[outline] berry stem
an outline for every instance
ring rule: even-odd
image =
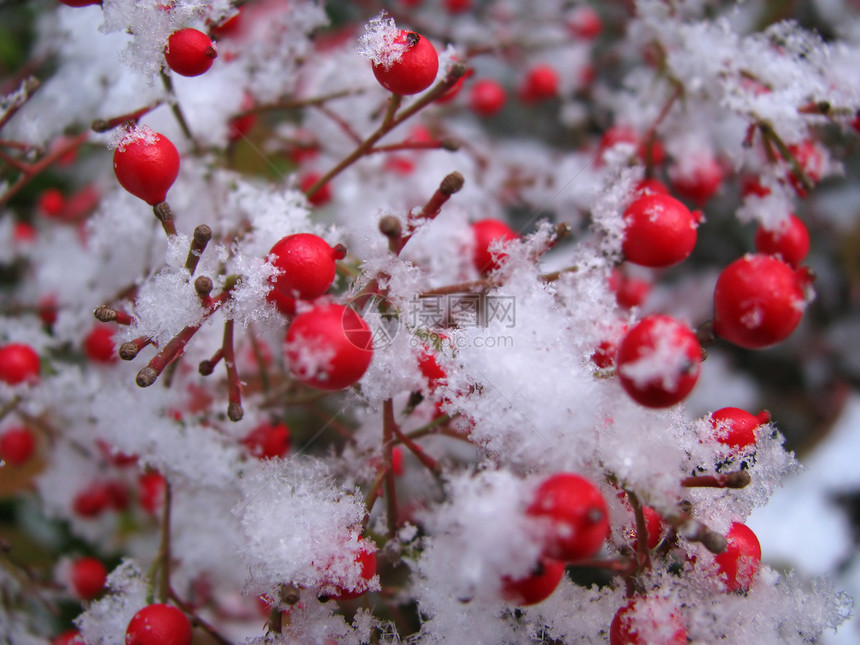
[[[223,348],[219,348],[210,359],[201,361],[198,367],[198,371],[201,375],[206,376],[213,374],[214,369],[223,357]]]
[[[766,122],[760,122],[758,126],[766,143],[775,145],[783,159],[791,165],[793,174],[802,185],[805,190],[810,191],[814,188],[815,184],[806,172],[803,166],[778,134],[770,123]]]
[[[393,215],[386,215],[380,219],[378,227],[381,233],[387,237],[389,241],[389,250],[395,255],[399,255],[403,247],[404,243],[402,232],[403,232],[402,226],[399,219]]]
[[[122,344],[118,349],[118,354],[122,360],[130,361],[134,359],[143,348],[153,343],[152,339],[146,336],[141,336],[132,340]]]
[[[175,236],[177,233],[175,226],[174,218],[172,210],[167,202],[165,201],[153,206],[153,212],[157,219],[161,222],[163,229],[168,236],[169,237]]]
[[[10,105],[6,107],[0,119],[0,128],[4,127],[24,104],[25,104],[40,87],[41,83],[35,76],[28,76],[22,80],[17,90],[8,96],[15,96]]]
[[[197,144],[187,122],[179,104],[176,98],[171,76],[167,70],[162,68],[160,74],[162,82],[170,97],[170,107],[184,134],[192,143],[195,149],[197,149]]]
[[[402,432],[398,425],[393,425],[393,431],[399,442],[404,444],[426,468],[432,472],[437,477],[441,476],[442,472],[440,467],[437,461],[425,453],[423,449],[416,443]]]
[[[159,597],[162,603],[167,601],[169,595],[170,583],[170,558],[171,546],[170,539],[171,535],[170,524],[172,500],[172,494],[170,481],[165,479],[161,529],[161,543],[158,555],[161,567],[160,583],[159,588]]]
[[[15,395],[12,399],[4,404],[0,408],[0,421],[6,417],[10,413],[14,411],[20,403],[22,399],[19,395]]]
[[[94,310],[94,317],[101,322],[107,323],[114,322],[120,325],[130,325],[134,320],[132,316],[122,311],[116,310],[105,305],[101,305]]]
[[[33,179],[55,162],[73,150],[81,146],[89,136],[90,132],[83,132],[66,140],[55,149],[34,163],[26,163],[15,160],[21,173],[17,181],[8,188],[0,197],[0,209]],[[0,153],[0,158],[5,160],[9,159],[8,155]]]
[[[186,270],[193,276],[200,259],[208,244],[212,236],[212,229],[208,226],[204,224],[197,226],[194,230],[193,237],[185,265]]]
[[[739,489],[743,488],[750,484],[751,480],[749,473],[745,470],[730,473],[713,475],[704,475],[687,477],[680,482],[683,487],[692,487],[725,488]]]
[[[244,413],[241,404],[241,385],[235,364],[234,345],[234,319],[228,319],[224,325],[224,331],[222,348],[228,383],[228,408],[227,415],[230,420],[236,422],[242,419]]]
[[[111,130],[129,121],[136,123],[141,117],[150,112],[161,105],[163,101],[159,100],[144,107],[129,113],[106,119],[96,119],[92,121],[91,128],[94,132],[103,133]]]
[[[304,107],[318,106],[332,100],[363,93],[365,89],[346,89],[315,97],[303,99],[288,100],[254,106],[237,113],[234,118],[239,118],[250,115],[270,111],[291,110]]]
[[[679,509],[675,512],[663,516],[666,522],[677,529],[678,533],[688,540],[702,543],[709,551],[715,554],[721,553],[726,549],[727,543],[726,538],[722,535],[712,530],[704,524],[693,518],[686,511]]]
[[[396,94],[391,96],[385,116],[381,125],[348,155],[313,184],[305,192],[306,197],[310,197],[317,192],[331,180],[368,153],[378,141],[397,126],[430,104],[447,91],[466,73],[466,67],[461,64],[454,64],[448,71],[446,77],[399,114],[395,113],[400,104]]]
[[[229,640],[222,635],[209,623],[202,618],[186,603],[180,598],[172,588],[168,588],[168,593],[169,599],[173,601],[181,610],[189,616],[193,626],[198,627],[204,631],[216,641],[222,645],[233,645],[233,642]]]
[[[395,537],[398,524],[395,476],[393,470],[392,450],[394,445],[394,438],[396,423],[394,416],[393,400],[389,398],[383,402],[383,460],[385,471],[385,494],[387,505],[388,533],[391,538]]]
[[[376,146],[366,152],[369,154],[404,151],[405,150],[440,150],[455,151],[459,150],[460,143],[453,139],[443,139],[438,141],[422,142],[414,142],[406,141],[396,144],[381,146]]]
[[[633,491],[625,489],[630,504],[633,510],[636,524],[637,546],[637,565],[640,570],[650,570],[652,566],[650,552],[648,545],[648,533],[647,524],[642,506],[638,497]]]

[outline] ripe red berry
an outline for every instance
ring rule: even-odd
[[[535,103],[547,100],[557,96],[559,89],[559,81],[558,74],[552,66],[545,64],[541,64],[530,69],[527,73],[520,87],[519,92],[520,99],[524,102],[529,103]]]
[[[359,538],[360,547],[355,559],[355,561],[359,566],[361,579],[357,587],[351,589],[347,589],[335,584],[336,590],[327,597],[336,600],[349,600],[357,598],[367,592],[370,580],[376,575],[377,569],[377,560],[374,546],[370,541],[363,538]]]
[[[190,645],[192,638],[192,628],[189,620],[183,612],[174,606],[165,604],[153,604],[145,607],[136,613],[129,623],[126,632],[125,645]]]
[[[51,645],[85,645],[80,633],[77,629],[72,629],[64,632],[55,637],[51,642]]]
[[[778,255],[789,265],[796,267],[806,258],[810,247],[810,239],[808,231],[802,220],[792,213],[788,218],[783,220],[776,229],[769,229],[759,226],[756,232],[754,241],[756,249],[759,253],[770,255]]]
[[[62,3],[68,6],[77,8],[86,6],[91,5],[101,4],[101,0],[58,0]]]
[[[308,201],[314,206],[323,206],[331,201],[332,197],[332,193],[330,184],[326,183],[319,189],[308,197]],[[309,172],[302,175],[299,181],[299,187],[302,192],[306,192],[323,176],[315,172]]]
[[[71,564],[70,579],[72,588],[77,597],[83,600],[90,600],[98,595],[104,588],[107,575],[107,571],[104,565],[100,560],[90,557],[84,557],[76,560]]]
[[[770,421],[770,413],[764,410],[755,416],[741,409],[733,407],[726,407],[713,412],[710,417],[711,423],[716,431],[715,438],[725,445],[742,449],[755,443],[755,430],[760,426]]]
[[[212,41],[205,33],[193,28],[185,28],[172,33],[165,48],[165,58],[169,67],[178,74],[188,77],[198,76],[206,72],[211,66],[218,55]]]
[[[640,306],[651,292],[652,284],[647,280],[642,279],[627,275],[618,269],[613,269],[610,277],[609,284],[610,290],[615,292],[617,302],[621,307],[630,308]]]
[[[332,247],[320,237],[309,233],[301,233],[284,237],[273,246],[269,254],[270,262],[280,272],[269,280],[274,285],[267,298],[283,313],[290,315],[295,312],[295,299],[311,300],[324,294],[330,287],[336,274],[336,261],[344,257],[345,249],[341,246]]]
[[[140,505],[145,511],[151,515],[156,515],[163,504],[166,487],[166,480],[161,474],[155,471],[150,471],[140,475],[138,482],[138,501]]]
[[[668,171],[670,181],[676,193],[685,199],[691,201],[701,207],[718,191],[722,183],[723,171],[717,160],[709,154],[704,154],[683,163],[675,163]]]
[[[546,599],[554,592],[564,575],[565,567],[563,562],[547,558],[541,558],[534,570],[522,578],[512,579],[506,576],[502,580],[502,597],[508,602],[520,606],[526,606],[536,604]]]
[[[721,574],[725,575],[725,582],[730,591],[748,590],[759,568],[761,557],[761,549],[760,544],[754,532],[745,525],[740,523],[733,523],[726,537],[728,544],[726,550],[715,557],[715,561]]]
[[[20,466],[26,463],[32,456],[35,451],[36,445],[35,437],[30,429],[23,427],[16,427],[5,430],[0,436],[0,460],[5,462],[14,466]]]
[[[418,358],[419,368],[422,374],[427,380],[429,388],[431,392],[443,381],[447,378],[446,372],[439,364],[434,353],[429,348],[423,348]]]
[[[469,106],[478,115],[484,117],[488,117],[496,114],[501,111],[505,104],[507,99],[506,91],[500,83],[492,79],[482,79],[475,82],[471,89],[469,97]]]
[[[288,427],[283,423],[266,423],[259,425],[241,441],[253,456],[259,459],[266,459],[286,456],[290,447],[290,433]]]
[[[590,557],[599,551],[609,532],[609,523],[607,505],[599,489],[586,478],[570,473],[559,473],[546,479],[539,485],[527,510],[528,515],[541,520],[545,527],[544,556],[558,560],[573,561]]]
[[[644,138],[631,127],[623,124],[614,126],[605,132],[600,139],[598,146],[600,153],[598,164],[603,163],[603,153],[618,144],[624,143],[636,145],[636,154],[641,161],[653,165],[660,165],[666,160],[666,153],[661,142],[655,138]],[[647,180],[661,185],[658,180]],[[665,190],[660,192],[669,192]]]
[[[472,5],[472,0],[443,0],[443,4],[446,10],[450,13],[462,13],[468,11]]]
[[[114,329],[107,325],[96,325],[84,339],[84,349],[86,354],[89,359],[95,362],[108,363],[116,361],[117,357],[116,350],[113,338],[114,333]]]
[[[660,181],[651,177],[650,179],[644,179],[638,182],[634,190],[637,195],[660,194],[669,195],[669,189]]]
[[[61,215],[65,209],[66,203],[65,197],[60,189],[54,188],[48,188],[39,195],[37,202],[37,209],[47,217],[57,217]]]
[[[286,334],[286,355],[295,378],[308,385],[325,390],[340,390],[358,381],[370,365],[373,355],[371,330],[359,314],[352,309],[341,305],[328,303],[317,306],[295,317]]]
[[[732,263],[721,272],[716,284],[714,294],[714,316],[713,327],[716,335],[737,345],[750,349],[760,349],[779,343],[790,335],[800,322],[806,303],[804,288],[812,279],[803,269],[795,270],[776,257],[757,254],[749,254]]]
[[[638,197],[624,212],[625,228],[622,248],[626,260],[636,264],[653,268],[665,268],[679,263],[688,257],[696,244],[697,236],[697,227],[701,219],[701,212],[692,212],[681,202],[666,194],[649,194]]]
[[[687,645],[687,629],[678,609],[664,600],[655,598],[637,598],[617,611],[610,626],[610,645]]]
[[[384,88],[396,94],[409,95],[418,93],[428,88],[435,80],[439,66],[438,55],[432,43],[426,38],[414,32],[402,29],[395,40],[395,44],[407,46],[399,59],[387,65],[373,63],[373,70],[375,77]]]
[[[499,268],[507,257],[504,252],[491,252],[491,245],[519,239],[519,236],[502,221],[495,219],[485,219],[473,223],[471,227],[473,232],[475,244],[473,254],[473,264],[478,271],[485,275]]]
[[[180,165],[178,152],[170,140],[146,127],[132,129],[125,135],[114,153],[114,170],[118,181],[124,189],[153,206],[164,201],[167,193],[177,177]]]
[[[111,500],[111,493],[108,485],[104,482],[96,482],[76,495],[73,501],[73,510],[82,517],[90,519],[97,517],[103,513],[110,506]]]
[[[642,510],[645,521],[648,538],[647,540],[648,548],[653,550],[659,543],[662,535],[664,524],[662,516],[655,510],[648,506],[643,506]],[[634,523],[630,536],[632,540],[631,548],[635,551],[638,549],[637,529]]]
[[[32,383],[38,380],[41,365],[39,356],[29,345],[17,343],[11,343],[0,348],[0,380],[11,385],[15,385],[26,382]]]
[[[632,328],[621,341],[616,359],[617,370],[621,384],[627,393],[637,402],[645,407],[660,408],[676,405],[687,396],[696,384],[700,372],[701,348],[696,336],[683,324],[668,316],[654,315],[645,318]]]
[[[567,22],[567,26],[572,35],[587,40],[592,40],[599,36],[602,31],[602,22],[596,10],[590,6],[586,5],[581,5],[570,12]]]

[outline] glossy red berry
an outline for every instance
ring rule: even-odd
[[[428,88],[435,81],[439,66],[438,55],[432,43],[425,37],[411,31],[401,30],[395,41],[396,45],[406,45],[399,59],[387,65],[373,63],[373,70],[375,77],[384,88],[396,94],[409,95],[418,93]]]
[[[298,380],[310,386],[325,390],[340,390],[358,381],[370,365],[373,355],[371,330],[359,314],[352,309],[338,304],[322,304],[296,316],[286,333],[286,353],[292,372]]]
[[[138,501],[141,507],[150,515],[156,515],[159,511],[163,503],[166,489],[166,480],[161,474],[155,471],[150,471],[141,475],[138,480]]]
[[[72,629],[64,632],[55,637],[51,642],[51,645],[85,645],[80,633],[77,629]]]
[[[72,588],[76,596],[83,600],[89,600],[97,596],[104,588],[107,575],[107,570],[104,564],[100,560],[90,557],[84,557],[78,559],[71,563],[70,574],[70,579]]]
[[[95,362],[108,363],[116,361],[117,355],[114,340],[114,329],[107,325],[96,325],[84,339],[84,349],[86,354],[89,359]]]
[[[423,348],[418,358],[419,369],[426,380],[427,380],[430,391],[433,391],[442,382],[447,378],[446,372],[439,364],[433,351],[427,348]]]
[[[291,314],[295,312],[295,299],[311,300],[323,295],[330,287],[336,275],[336,261],[344,257],[345,249],[341,246],[332,247],[323,239],[313,234],[301,233],[284,237],[273,246],[269,254],[270,263],[280,272],[269,279],[273,287],[268,296],[269,301],[274,303],[282,313]]]
[[[558,74],[552,66],[545,64],[540,64],[530,69],[527,73],[520,87],[519,92],[520,99],[524,102],[529,103],[535,103],[547,100],[553,98],[558,95],[559,87],[559,79]]]
[[[190,645],[192,638],[192,628],[189,620],[183,612],[174,606],[165,604],[153,604],[145,607],[136,613],[128,624],[125,639],[125,645]]]
[[[812,279],[803,269],[795,270],[777,257],[758,254],[749,254],[732,263],[722,271],[715,286],[713,328],[717,336],[747,349],[760,349],[779,343],[790,335],[800,322],[807,301],[803,290]]]
[[[670,317],[661,315],[654,315],[645,318],[628,331],[620,343],[616,361],[619,378],[624,389],[635,401],[644,406],[654,408],[668,407],[679,403],[690,393],[698,379],[702,357],[700,344],[696,337],[685,325]]]
[[[104,482],[94,482],[87,488],[77,493],[73,500],[73,509],[75,513],[82,517],[89,519],[96,518],[106,511],[111,506],[112,500],[112,492],[108,483]]]
[[[146,127],[134,129],[128,132],[114,152],[114,170],[118,181],[124,189],[153,206],[165,201],[166,195],[178,175],[180,162],[178,152],[170,140]]]
[[[349,600],[357,598],[367,592],[370,582],[377,572],[377,560],[374,546],[370,541],[363,538],[359,538],[360,546],[354,562],[358,563],[361,579],[357,587],[350,589],[346,589],[337,585],[335,591],[327,597],[334,600]]]
[[[66,206],[66,200],[64,194],[59,189],[53,188],[48,188],[39,195],[37,202],[37,210],[48,217],[58,217],[62,215]]]
[[[749,589],[760,566],[761,554],[760,544],[754,532],[745,525],[740,523],[733,523],[726,537],[728,544],[726,550],[714,558],[720,572],[724,577],[727,588],[731,591],[744,591]]]
[[[715,431],[715,439],[725,445],[741,449],[751,445],[755,444],[755,430],[760,426],[769,422],[771,418],[769,412],[763,411],[756,416],[739,408],[733,407],[724,407],[712,413],[710,419]]]
[[[697,236],[697,227],[701,219],[701,214],[697,211],[692,212],[681,202],[666,194],[650,194],[640,196],[629,205],[624,214],[625,227],[622,248],[626,260],[632,263],[653,268],[665,268],[679,263],[688,257],[696,244]]]
[[[498,244],[519,239],[518,235],[503,221],[495,219],[485,219],[473,223],[471,226],[474,238],[473,264],[478,271],[485,275],[499,268],[507,257],[505,253],[496,251],[495,253],[491,251],[491,245],[495,248]]]
[[[288,453],[291,444],[289,428],[283,423],[267,423],[260,425],[250,432],[242,441],[243,445],[247,448],[251,455],[259,459],[266,459],[282,457]]]
[[[68,6],[77,8],[80,7],[84,7],[84,6],[101,4],[101,0],[58,0],[62,3]]]
[[[217,54],[214,44],[206,34],[196,29],[188,28],[176,31],[170,35],[165,51],[165,58],[169,67],[178,74],[188,77],[198,76],[206,72],[212,65]]]
[[[628,275],[617,269],[613,269],[609,282],[610,289],[615,293],[617,302],[621,307],[628,308],[638,307],[645,301],[652,289],[652,284],[647,280]]]
[[[0,380],[11,385],[16,385],[22,383],[32,383],[38,381],[41,364],[38,354],[27,344],[11,343],[0,348]]]
[[[475,82],[470,90],[469,99],[469,105],[472,110],[480,116],[485,117],[493,116],[502,110],[507,100],[507,95],[503,86],[497,81],[490,79],[482,79]]]
[[[802,220],[792,213],[789,217],[783,220],[776,229],[769,229],[759,226],[756,232],[754,241],[756,249],[759,253],[778,256],[791,266],[796,267],[806,258],[810,247],[810,237],[807,229]]]
[[[723,179],[723,171],[718,161],[709,154],[704,154],[682,163],[676,163],[670,167],[668,173],[673,189],[683,198],[696,204],[701,207],[719,190]]]
[[[670,191],[663,182],[653,178],[648,179],[644,179],[638,182],[635,187],[635,193],[639,196],[653,194],[661,194],[668,195]]]
[[[332,193],[330,184],[326,183],[320,188],[308,197],[308,201],[314,206],[320,207],[329,203],[332,198]],[[306,192],[323,176],[315,172],[309,172],[302,175],[299,181],[299,187],[302,192]]]
[[[572,473],[559,473],[544,480],[536,489],[531,503],[527,510],[527,514],[541,521],[545,531],[544,556],[564,561],[574,561],[590,557],[599,551],[609,532],[609,523],[607,505],[599,489],[587,479]]]
[[[640,598],[630,602],[619,610],[615,615],[610,626],[610,645],[687,645],[687,629],[679,610],[667,601],[654,598]]]
[[[565,566],[563,562],[546,558],[541,558],[534,570],[524,577],[516,579],[504,577],[502,581],[502,596],[507,602],[520,606],[527,606],[539,603],[546,599],[555,591],[564,575]]]
[[[590,6],[585,5],[574,8],[569,15],[567,22],[567,26],[572,35],[585,40],[592,40],[598,37],[602,31],[602,22],[596,10]]]
[[[30,429],[23,427],[14,427],[6,430],[0,434],[0,460],[14,466],[20,466],[29,461],[35,451],[36,445],[36,440],[34,435]]]

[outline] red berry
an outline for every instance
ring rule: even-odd
[[[376,575],[377,569],[377,561],[374,547],[371,541],[359,537],[360,548],[354,561],[359,565],[361,580],[356,588],[350,589],[346,589],[336,585],[335,592],[327,596],[331,599],[338,600],[349,600],[357,598],[367,592],[370,580]]]
[[[587,40],[592,40],[599,36],[602,31],[602,23],[598,14],[591,6],[583,5],[574,9],[569,15],[567,26],[572,35]]]
[[[638,197],[624,212],[625,228],[622,249],[626,259],[632,263],[653,268],[665,268],[679,263],[688,257],[696,244],[698,224],[702,216],[698,211],[692,212],[682,203],[669,195],[661,194],[651,194]]]
[[[519,239],[519,236],[502,221],[495,219],[486,219],[474,222],[471,226],[473,232],[475,244],[473,255],[473,264],[478,271],[485,275],[499,268],[507,257],[505,253],[501,252],[492,253],[490,249],[491,245]]]
[[[242,441],[245,446],[253,456],[259,459],[266,459],[286,456],[290,447],[290,433],[288,427],[283,423],[263,423],[248,434]]]
[[[520,606],[526,606],[539,603],[549,597],[557,587],[563,577],[566,565],[560,561],[547,558],[541,558],[534,570],[524,577],[517,579],[512,579],[506,576],[502,581],[502,596],[508,602]]]
[[[721,574],[725,575],[725,582],[730,591],[744,591],[749,588],[759,568],[761,557],[761,549],[760,544],[754,532],[745,525],[740,523],[733,523],[726,537],[728,544],[726,550],[715,557],[715,561]]]
[[[687,645],[687,629],[678,609],[664,600],[655,598],[639,598],[628,603],[615,614],[610,627],[610,645]]]
[[[756,249],[759,253],[770,255],[778,255],[791,266],[796,267],[806,258],[810,247],[810,239],[808,231],[802,220],[792,213],[788,218],[783,220],[775,230],[767,229],[760,225],[756,232],[754,241]]]
[[[677,163],[669,168],[669,177],[675,191],[682,197],[700,206],[704,205],[719,189],[722,183],[723,171],[719,163],[713,156],[706,154],[695,158],[687,163],[681,164]]]
[[[654,315],[645,318],[630,330],[621,341],[616,359],[617,371],[623,388],[635,401],[646,407],[661,408],[677,404],[687,396],[696,384],[700,372],[701,348],[696,336],[683,324],[668,316]]]
[[[805,174],[813,183],[817,183],[821,179],[823,172],[824,160],[822,154],[814,142],[805,139],[802,143],[789,146],[789,150],[794,156]],[[806,194],[806,190],[803,185],[794,172],[789,172],[787,177],[790,183],[795,189],[799,196],[804,197]]]
[[[450,13],[462,13],[468,11],[472,5],[472,0],[443,0],[443,4],[446,10]]]
[[[205,33],[193,28],[185,28],[177,31],[170,35],[165,51],[165,58],[169,67],[178,74],[188,77],[198,76],[206,72],[211,66],[217,56],[216,50],[212,41]]]
[[[603,153],[618,144],[625,143],[636,145],[636,154],[642,162],[654,165],[660,165],[665,161],[666,155],[664,148],[658,139],[643,140],[634,129],[626,125],[616,125],[605,132],[601,138],[598,147],[600,154],[598,158],[598,163],[603,163]]]
[[[644,179],[638,182],[634,190],[637,195],[661,194],[668,195],[670,190],[659,180],[651,178],[652,179]]]
[[[41,363],[38,355],[29,345],[17,343],[11,343],[0,348],[0,380],[11,385],[15,385],[26,382],[31,383],[38,381]]]
[[[755,430],[760,426],[770,421],[770,415],[766,410],[755,416],[741,409],[733,407],[726,407],[713,412],[710,418],[712,426],[716,429],[715,438],[725,445],[741,449],[755,443]]]
[[[648,506],[643,506],[642,510],[645,521],[648,538],[647,542],[649,549],[654,549],[659,543],[662,535],[664,524],[662,516],[655,510]],[[635,552],[638,547],[637,530],[635,521],[630,536],[632,539],[632,548]]]
[[[528,103],[535,103],[550,99],[556,96],[559,90],[559,80],[557,72],[552,66],[545,64],[541,64],[532,68],[527,72],[519,91],[519,95],[522,101]]]
[[[615,342],[608,340],[604,340],[599,343],[597,348],[590,358],[598,368],[605,369],[614,365],[615,357],[617,350],[617,346]]]
[[[138,500],[141,507],[151,515],[156,515],[163,503],[166,487],[166,480],[161,474],[155,471],[151,471],[141,475],[138,480]]]
[[[84,339],[84,349],[87,356],[91,361],[104,363],[108,363],[116,361],[117,355],[113,337],[114,333],[114,329],[107,325],[96,325]]]
[[[137,463],[138,457],[135,455],[130,455],[117,450],[109,443],[102,439],[96,439],[96,444],[104,458],[114,465],[120,467],[128,466]]]
[[[77,629],[72,629],[64,632],[55,637],[51,642],[51,645],[85,645],[80,633]]]
[[[276,293],[283,298],[311,300],[323,295],[330,287],[336,275],[336,261],[344,257],[344,250],[342,246],[332,247],[321,237],[307,233],[299,233],[282,238],[272,248],[269,253],[270,262],[280,273],[270,278],[273,288],[270,294]],[[278,305],[277,295],[270,295],[269,300]],[[294,312],[294,302],[292,308]]]
[[[403,451],[399,446],[395,446],[392,448],[391,461],[391,469],[396,476],[402,475],[404,471],[403,458]]]
[[[387,65],[373,63],[373,70],[375,77],[384,88],[396,94],[409,95],[418,93],[428,88],[435,81],[439,66],[438,55],[432,43],[426,38],[412,31],[401,30],[394,43],[407,46],[399,59]]]
[[[82,600],[90,600],[98,595],[104,588],[107,575],[107,571],[104,565],[100,560],[90,557],[84,557],[76,560],[72,563],[70,572],[71,584],[75,594]]]
[[[447,377],[445,370],[439,364],[434,353],[430,349],[424,348],[419,355],[418,362],[421,373],[427,380],[430,390],[433,391],[439,385],[440,381],[444,381]]]
[[[36,441],[32,431],[27,428],[21,427],[7,429],[0,436],[0,459],[5,462],[16,466],[20,466],[27,462],[32,456],[35,451],[36,445]]]
[[[482,79],[475,82],[471,89],[469,97],[469,105],[474,112],[480,116],[487,117],[494,115],[501,111],[505,104],[507,97],[504,87],[497,81],[490,79]]]
[[[371,330],[359,314],[352,309],[338,304],[322,304],[296,316],[286,333],[286,354],[295,377],[305,384],[324,390],[340,390],[358,381],[370,365],[373,355]]]
[[[599,489],[587,479],[573,473],[559,473],[546,479],[538,486],[527,512],[530,516],[543,520],[546,528],[544,551],[546,557],[566,561],[578,560],[590,557],[599,551],[609,532],[608,510],[604,499]]]
[[[101,0],[58,0],[62,3],[68,6],[77,8],[86,6],[91,5],[101,4]]]
[[[66,203],[65,197],[60,189],[50,188],[42,192],[38,198],[37,203],[38,210],[48,217],[57,217],[61,215],[65,209]]]
[[[114,152],[114,171],[120,185],[132,194],[153,206],[164,201],[167,193],[177,177],[179,169],[179,155],[171,141],[164,136],[146,127],[129,130]]]
[[[125,645],[190,645],[192,638],[192,630],[190,622],[186,615],[176,607],[165,604],[153,604],[145,607],[136,613],[129,623],[126,632]]]
[[[56,322],[58,314],[58,308],[56,298],[53,294],[48,294],[39,299],[37,306],[37,309],[40,319],[44,325],[50,327]]]
[[[749,254],[732,263],[721,272],[716,284],[714,294],[714,318],[713,325],[716,335],[742,347],[750,349],[760,349],[779,343],[790,335],[800,322],[806,303],[804,288],[810,280],[809,274],[802,270],[796,270],[777,258],[758,254]]]
[[[36,229],[31,225],[25,222],[19,221],[15,223],[13,231],[13,239],[17,242],[26,244],[35,241],[37,234]]]
[[[649,281],[627,275],[618,269],[613,269],[610,278],[610,289],[615,292],[617,301],[620,306],[627,308],[631,308],[639,306],[643,303],[651,291],[652,285]]]
[[[76,495],[73,501],[73,510],[82,517],[89,519],[100,516],[110,506],[112,495],[109,484],[105,482],[96,482]]]
[[[308,197],[308,201],[314,206],[323,206],[331,201],[332,195],[330,184],[326,183],[320,188]],[[299,187],[302,192],[306,192],[323,176],[315,172],[309,172],[302,175],[299,181]]]

